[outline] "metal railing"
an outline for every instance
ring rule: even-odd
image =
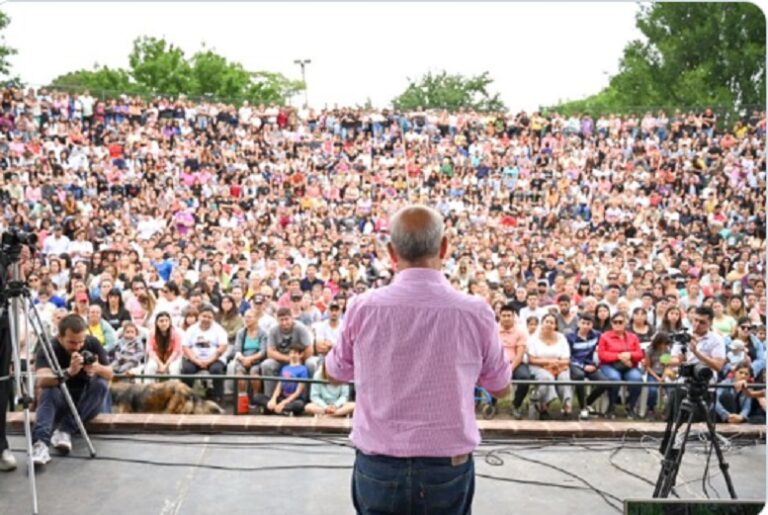
[[[194,374],[114,374],[113,379],[128,380],[139,382],[147,379],[154,380],[202,380],[233,381],[233,414],[238,416],[238,400],[239,390],[237,386],[237,381],[269,381],[314,384],[340,384],[329,381],[310,378],[289,378],[277,376],[227,374],[209,374],[198,373]],[[568,386],[587,386],[594,387],[598,386],[615,387],[639,387],[644,388],[653,387],[665,389],[680,387],[686,383],[680,382],[612,381],[574,380],[519,380],[515,379],[511,382],[512,386],[521,385],[538,386],[545,385]],[[720,389],[733,387],[733,383],[720,381],[722,382],[707,384],[708,389]],[[766,389],[766,383],[748,383],[751,388]],[[14,378],[11,376],[0,376],[0,382]],[[354,387],[353,382],[343,383]]]

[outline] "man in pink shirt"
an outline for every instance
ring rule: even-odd
[[[523,362],[527,347],[527,341],[528,335],[527,330],[520,327],[517,322],[518,315],[516,310],[510,303],[500,308],[499,336],[512,370],[512,379],[527,380],[534,379],[527,364]],[[522,419],[520,408],[529,390],[529,384],[517,384],[512,405],[512,414],[515,419]]]
[[[448,514],[470,513],[474,490],[474,464],[471,453],[481,441],[475,418],[473,389],[476,384],[486,387],[496,398],[506,396],[510,389],[511,368],[500,342],[493,312],[483,300],[457,292],[440,271],[449,246],[440,214],[425,206],[409,206],[397,212],[391,222],[391,240],[386,247],[397,272],[391,285],[355,296],[348,307],[338,342],[328,354],[325,362],[328,375],[339,381],[355,381],[357,403],[351,436],[357,452],[352,481],[353,501],[358,513],[406,513],[410,511]]]

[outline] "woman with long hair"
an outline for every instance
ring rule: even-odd
[[[636,307],[632,312],[631,320],[627,329],[638,337],[640,344],[648,343],[652,340],[655,330],[648,322],[647,311],[641,307]]]
[[[601,333],[606,331],[611,328],[610,319],[610,309],[608,305],[604,303],[598,303],[594,311],[594,324],[593,329]]]
[[[107,301],[104,306],[102,314],[102,318],[116,331],[120,330],[126,323],[131,321],[131,315],[125,308],[120,290],[116,288],[112,288],[107,295]]]
[[[234,345],[236,336],[239,330],[243,328],[244,324],[243,319],[239,312],[235,299],[230,295],[224,295],[221,300],[219,306],[219,310],[217,316],[217,321],[225,330],[227,334],[229,345]]]
[[[145,369],[145,374],[168,374],[175,375],[179,374],[181,370],[182,342],[183,336],[181,331],[173,327],[170,315],[164,311],[156,315],[154,328],[150,334],[147,350],[147,361]]]
[[[685,329],[682,319],[682,314],[680,308],[677,306],[671,306],[665,313],[660,325],[659,330],[667,333],[672,334]]]

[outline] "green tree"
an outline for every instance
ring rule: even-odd
[[[657,107],[699,107],[712,106],[729,107],[733,112],[748,106],[765,105],[766,54],[765,43],[766,24],[765,17],[759,7],[749,3],[654,3],[641,7],[636,17],[636,24],[645,37],[645,41],[634,40],[625,47],[617,75],[611,78],[609,86],[599,93],[582,100],[559,105],[552,108],[560,111],[607,110],[623,111]]]
[[[145,36],[135,40],[129,58],[132,78],[149,91],[153,93],[175,96],[179,94],[192,92],[192,67],[186,59],[182,50],[172,44],[168,44],[165,40]]]
[[[493,81],[487,72],[468,78],[458,74],[448,74],[445,70],[437,74],[428,73],[417,81],[409,80],[409,84],[405,91],[393,100],[393,104],[397,108],[406,110],[415,109],[419,107],[426,109],[439,108],[454,110],[461,108],[470,108],[479,111],[500,111],[506,109],[498,94],[491,95],[487,89]]]
[[[194,98],[209,96],[225,102],[239,103],[246,99],[253,103],[270,103],[285,104],[287,100],[305,88],[303,81],[293,81],[278,73],[264,71],[248,72],[240,63],[231,62],[211,49],[202,48],[190,58],[186,58],[183,50],[161,39],[147,36],[135,39],[129,58],[129,69],[94,66],[94,70],[80,70],[55,77],[50,87],[77,92],[87,89],[96,94],[115,96],[120,93],[177,96],[181,94]]]
[[[254,104],[267,104],[273,102],[281,105],[295,95],[304,90],[305,86],[304,81],[297,81],[288,79],[280,73],[260,71],[251,73],[252,81],[248,88],[245,96]]]
[[[11,66],[9,60],[10,57],[17,54],[17,50],[4,44],[0,44],[0,75],[5,76],[9,74]],[[5,13],[0,11],[0,31],[4,30],[9,24],[11,20]]]
[[[62,75],[57,77],[51,82],[50,87],[55,89],[77,93],[88,90],[95,95],[134,94],[144,94],[148,91],[133,81],[129,72],[123,69],[111,69],[105,66],[99,67],[95,65],[94,70],[80,70]]]

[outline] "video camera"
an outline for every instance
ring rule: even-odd
[[[82,350],[81,353],[80,353],[83,359],[83,364],[84,366],[91,365],[96,362],[97,358],[97,356],[92,352],[88,350]]]
[[[690,382],[694,382],[700,384],[706,384],[711,380],[714,374],[711,368],[701,363],[693,364],[680,364],[679,369],[679,376]],[[692,337],[685,328],[670,335],[671,340],[681,346],[683,355],[687,353],[687,346],[690,342]]]

